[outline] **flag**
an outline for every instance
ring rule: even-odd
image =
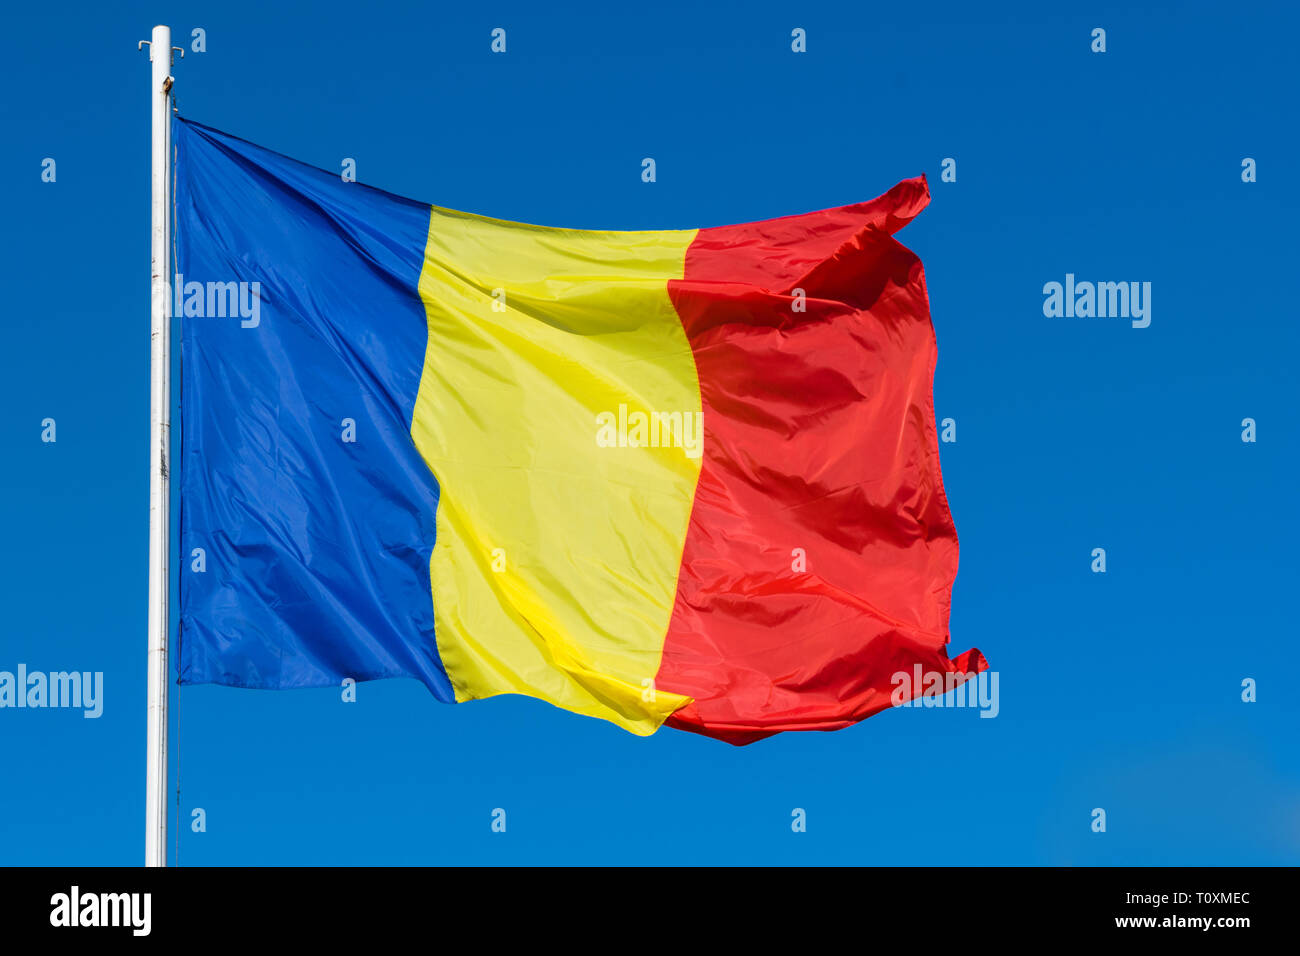
[[[176,257],[173,310],[182,328],[179,680],[284,689],[397,677],[417,678],[445,703],[519,693],[647,735],[665,724],[742,744],[780,731],[843,728],[899,701],[900,675],[935,674],[950,687],[988,666],[976,649],[950,660],[945,650],[958,544],[942,483],[932,393],[936,348],[920,260],[892,237],[928,204],[925,178],[906,180],[873,201],[731,227],[620,232],[540,227],[428,206],[324,172],[197,123],[174,121]]]

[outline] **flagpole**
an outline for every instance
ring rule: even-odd
[[[151,169],[151,329],[150,458],[147,757],[145,866],[167,866],[167,724],[168,680],[170,491],[169,472],[170,434],[170,335],[171,331],[170,226],[171,187],[169,162],[172,78],[170,74],[172,52],[170,27],[154,26],[150,43],[152,122]]]

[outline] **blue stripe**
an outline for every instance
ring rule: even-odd
[[[178,119],[175,123],[177,271],[185,277],[181,306],[195,309],[193,282],[203,283],[203,312],[210,313],[206,283],[261,283],[257,317],[177,314],[182,331],[180,598],[180,681],[277,688],[336,685],[343,681],[405,676],[422,680],[439,700],[455,700],[436,646],[429,574],[439,488],[409,434],[426,348],[428,324],[417,290],[429,222],[429,208],[317,170],[213,129]],[[355,420],[355,443],[343,442],[343,419]],[[193,571],[193,549],[205,551],[206,571]]]

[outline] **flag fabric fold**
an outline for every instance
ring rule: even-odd
[[[517,692],[648,735],[664,723],[742,744],[783,730],[843,728],[896,702],[897,675],[922,671],[965,679],[987,666],[977,650],[950,660],[945,650],[958,543],[942,485],[931,387],[937,354],[920,261],[892,237],[928,204],[924,179],[907,180],[871,202],[773,220],[706,229],[617,232],[548,228],[486,218],[413,202],[323,172],[197,123],[176,119],[176,316],[182,327],[180,680],[280,689],[401,676],[418,679],[447,703]]]

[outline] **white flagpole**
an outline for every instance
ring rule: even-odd
[[[170,226],[171,184],[170,177],[171,65],[172,57],[171,34],[169,26],[154,26],[150,43],[152,119],[151,177],[152,226],[151,237],[151,362],[148,656],[146,828],[146,866],[167,866],[167,743],[170,509],[169,504],[171,279],[170,273]]]

